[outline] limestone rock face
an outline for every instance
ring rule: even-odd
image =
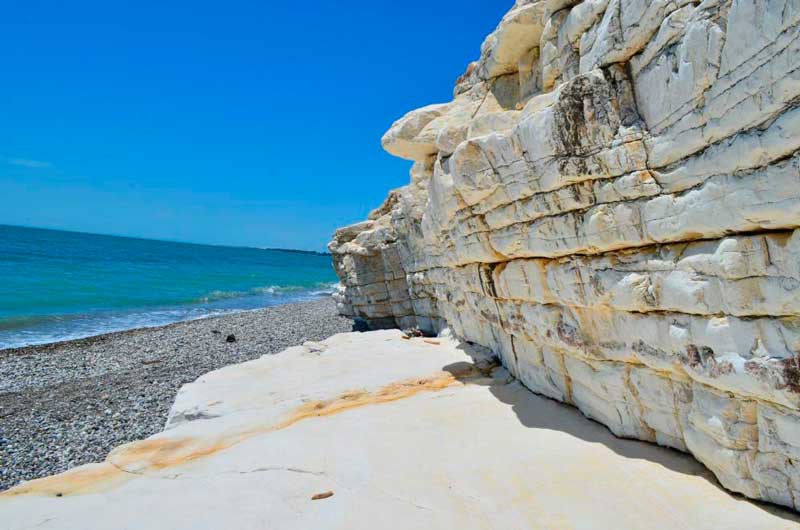
[[[416,327],[433,334],[449,326],[458,336],[493,350],[512,374],[533,391],[573,405],[620,436],[649,441],[692,453],[730,490],[800,510],[800,128],[800,0],[519,0],[482,45],[480,57],[457,82],[453,101],[410,112],[393,125],[382,141],[388,152],[414,161],[410,185],[395,191],[369,222],[338,230],[330,247],[341,282],[340,311],[370,327]]]

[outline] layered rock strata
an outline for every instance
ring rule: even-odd
[[[371,327],[417,327],[432,334],[449,326],[459,337],[492,349],[512,374],[533,391],[573,405],[617,434],[687,451],[711,469],[724,487],[750,497],[800,509],[800,28],[800,0],[519,0],[482,45],[480,57],[457,82],[453,101],[414,110],[396,122],[382,139],[387,152],[413,161],[410,185],[394,191],[368,221],[338,230],[330,247],[342,285],[339,310]]]

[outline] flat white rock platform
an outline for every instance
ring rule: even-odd
[[[0,495],[0,526],[3,530],[184,529],[354,530],[359,529],[705,529],[758,530],[800,528],[795,514],[770,506],[753,503],[723,491],[698,462],[683,454],[644,443],[617,439],[605,427],[584,418],[575,409],[532,394],[477,352],[448,339],[403,339],[398,331],[344,334],[208,374],[180,391],[165,431],[149,439],[120,447],[103,463],[80,467],[63,474],[25,483]],[[312,500],[315,495],[333,492],[324,499]]]

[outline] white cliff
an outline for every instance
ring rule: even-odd
[[[510,372],[532,391],[573,405],[617,434],[689,452],[712,471],[724,487],[749,497],[800,509],[800,94],[800,0],[519,0],[481,47],[481,56],[457,82],[453,101],[413,111],[396,122],[382,139],[386,151],[414,162],[409,186],[393,191],[367,222],[338,230],[330,247],[343,287],[340,310],[370,328],[418,328],[432,335],[449,326],[458,337],[492,350]]]

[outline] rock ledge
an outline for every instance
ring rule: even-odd
[[[385,529],[585,528],[591,529],[709,527],[733,530],[795,528],[798,520],[790,513],[730,496],[691,457],[652,445],[617,439],[603,427],[582,417],[576,410],[532,394],[507,374],[485,350],[448,339],[404,338],[398,330],[343,334],[207,374],[180,391],[164,433],[114,449],[104,463],[81,467],[60,475],[28,482],[0,495],[0,520],[4,529],[115,530],[128,528],[169,529],[372,529],[377,525]]]

